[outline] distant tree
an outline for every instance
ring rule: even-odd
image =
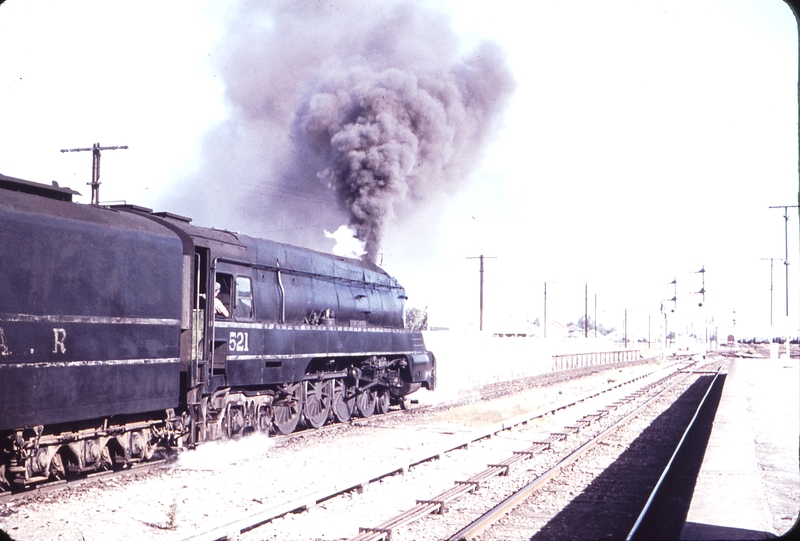
[[[615,327],[605,328],[602,323],[597,324],[590,315],[588,318],[588,329],[590,333],[594,333],[595,325],[598,333],[604,336],[616,330]],[[576,323],[569,322],[567,325],[575,325],[583,329],[585,320],[586,320],[585,316],[580,316]]]
[[[533,322],[532,324],[538,327],[540,327],[540,321],[538,317]]]
[[[414,330],[427,330],[428,326],[427,319],[428,316],[427,311],[427,307],[423,308],[412,307],[406,310],[406,319],[405,324],[406,328]]]

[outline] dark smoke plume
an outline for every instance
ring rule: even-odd
[[[234,107],[234,125],[223,126],[211,142],[222,143],[226,133],[247,145],[263,145],[258,151],[239,148],[236,153],[263,160],[238,164],[236,177],[269,187],[270,194],[295,194],[295,199],[277,198],[263,210],[265,220],[279,220],[287,228],[318,219],[334,230],[336,220],[346,220],[366,246],[367,257],[374,261],[387,223],[402,218],[404,208],[424,202],[433,195],[453,189],[466,180],[498,126],[515,84],[501,52],[494,43],[485,42],[463,57],[459,52],[459,42],[447,19],[412,2],[337,1],[332,3],[304,2],[274,2],[245,7],[233,18],[222,64],[228,96]],[[325,187],[333,190],[340,209],[325,208]]]

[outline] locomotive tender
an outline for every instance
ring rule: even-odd
[[[225,231],[193,226],[188,218],[131,205],[94,206],[72,203],[73,190],[0,176],[0,492],[101,469],[116,468],[151,458],[157,446],[179,447],[256,431],[289,434],[301,423],[315,429],[332,420],[346,422],[354,413],[365,417],[384,412],[421,387],[434,390],[436,358],[425,349],[421,332],[403,329],[404,288],[376,265]]]

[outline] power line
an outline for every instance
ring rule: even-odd
[[[324,193],[320,191],[318,198],[313,194],[298,192],[293,192],[277,187],[265,187],[254,184],[244,184],[244,186],[248,186],[253,189],[246,189],[236,186],[234,189],[241,192],[281,199],[285,199],[307,203],[314,203],[327,205],[331,205],[334,201],[324,197]]]

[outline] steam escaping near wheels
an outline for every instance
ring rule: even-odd
[[[172,466],[176,469],[197,470],[214,470],[221,465],[230,465],[249,460],[255,457],[267,454],[274,444],[275,440],[270,438],[267,434],[255,433],[247,437],[234,440],[221,440],[211,441],[199,446],[191,452],[182,452]]]

